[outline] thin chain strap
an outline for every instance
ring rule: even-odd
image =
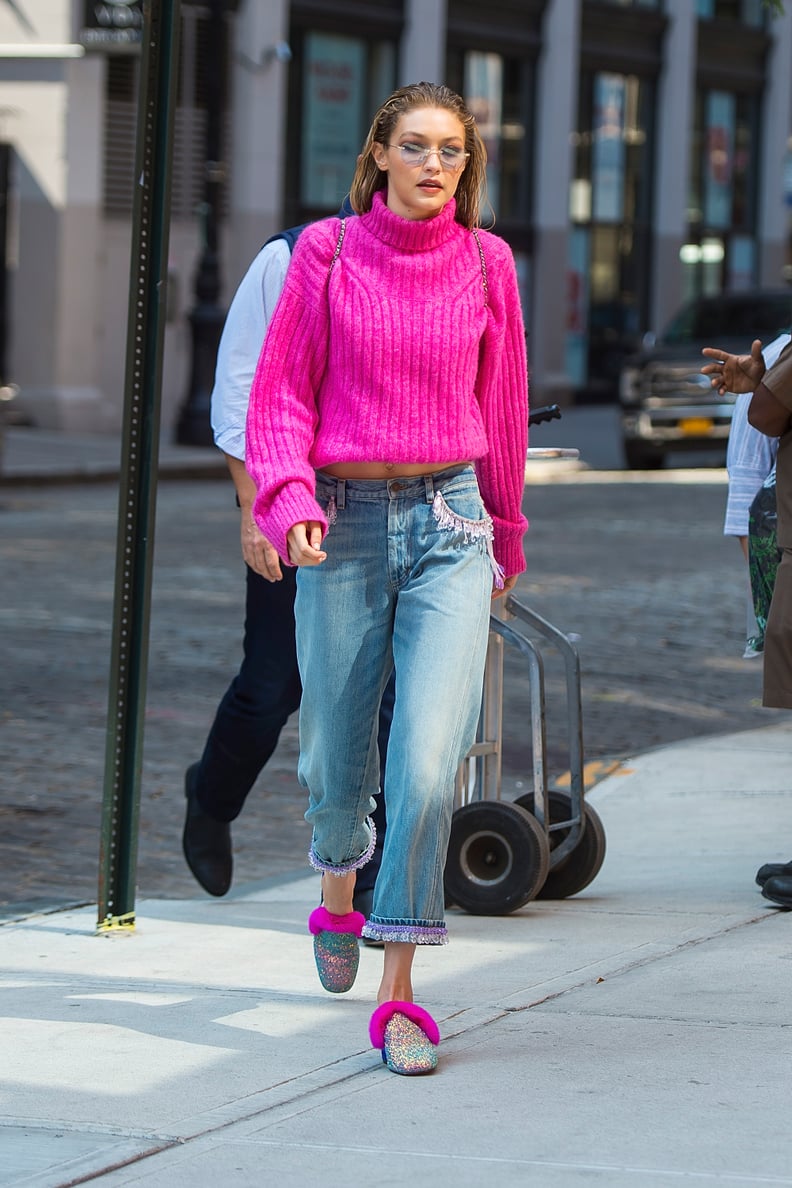
[[[346,230],[346,218],[341,218],[339,234],[334,254],[329,266],[327,279],[328,283],[334,266],[340,254]]]
[[[485,305],[488,305],[488,286],[486,260],[477,229],[473,228],[472,230],[478,249],[480,259],[482,276],[482,284],[485,300]]]

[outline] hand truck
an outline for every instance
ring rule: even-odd
[[[446,902],[478,915],[510,914],[535,898],[560,899],[579,893],[597,876],[605,856],[605,832],[598,814],[585,801],[579,656],[568,636],[510,594],[492,613],[478,738],[457,772],[455,803],[445,874]],[[512,802],[501,800],[503,719],[503,665],[505,644],[518,650],[528,666],[531,717],[533,789]],[[570,792],[548,788],[546,765],[546,716],[542,644],[554,647],[564,660],[567,712],[566,732],[570,777]],[[529,450],[527,458],[578,457],[578,450],[543,449]],[[533,411],[530,424],[559,418],[558,405]],[[514,628],[514,619],[527,627],[533,638]]]

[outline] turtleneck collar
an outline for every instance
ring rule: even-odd
[[[384,191],[376,191],[373,197],[372,209],[360,217],[361,223],[378,239],[390,246],[405,251],[428,251],[440,246],[453,235],[457,225],[455,219],[456,202],[452,197],[439,214],[430,218],[417,220],[407,219],[395,213],[386,205]]]

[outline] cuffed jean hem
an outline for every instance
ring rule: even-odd
[[[356,871],[367,864],[373,856],[376,844],[376,827],[371,817],[367,817],[366,822],[369,827],[371,835],[369,845],[362,855],[348,863],[338,865],[329,863],[322,859],[317,853],[312,842],[308,855],[310,864],[318,872],[341,876]]]
[[[374,917],[369,917],[361,935],[366,939],[398,943],[408,943],[418,945],[444,945],[448,943],[448,930],[442,922],[432,923],[425,923],[417,921],[403,921],[396,923],[381,923]]]

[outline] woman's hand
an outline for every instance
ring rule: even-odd
[[[518,579],[518,575],[514,575],[504,579],[504,584],[502,590],[494,586],[491,596],[493,600],[504,596],[512,590],[516,584]]]
[[[762,343],[758,339],[753,341],[750,355],[733,355],[715,348],[703,348],[702,354],[717,361],[700,368],[703,374],[710,376],[711,386],[721,395],[729,392],[738,394],[753,392],[764,377],[765,366],[762,356]]]
[[[253,519],[251,508],[242,508],[241,529],[241,543],[243,559],[252,570],[271,582],[283,580],[280,559],[276,550],[258,528]]]
[[[297,523],[291,527],[287,535],[287,543],[289,559],[295,566],[315,566],[326,560],[327,554],[321,550],[322,536],[322,525],[315,521]]]

